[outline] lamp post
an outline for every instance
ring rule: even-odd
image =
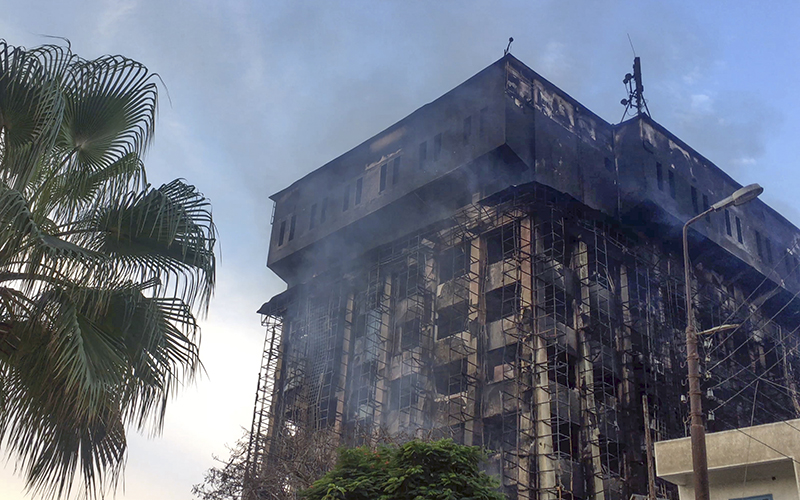
[[[716,203],[702,213],[692,218],[683,225],[683,246],[687,324],[686,330],[687,359],[691,425],[691,441],[695,500],[709,500],[708,466],[707,461],[705,431],[703,419],[700,383],[700,371],[697,333],[694,329],[692,307],[690,265],[688,246],[688,226],[710,213],[719,211],[731,206],[739,206],[754,199],[763,192],[763,188],[757,184],[752,184],[739,189],[728,197]]]

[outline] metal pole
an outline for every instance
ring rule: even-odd
[[[648,496],[650,500],[657,500],[656,494],[655,475],[653,460],[653,447],[650,426],[650,418],[647,395],[643,393],[642,399],[644,418],[645,439],[648,477]]]
[[[700,369],[697,334],[695,330],[692,311],[691,282],[690,264],[688,246],[688,228],[690,224],[701,218],[712,211],[708,210],[703,213],[689,220],[683,227],[683,246],[685,277],[686,312],[687,316],[686,335],[687,359],[691,425],[691,439],[695,500],[709,500],[709,486],[705,431],[703,419],[700,383]]]

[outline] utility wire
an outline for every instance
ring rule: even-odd
[[[777,275],[777,266],[786,259],[791,252],[792,251],[787,251],[779,261],[777,261],[768,274],[764,275],[764,277],[757,287],[742,301],[737,305],[733,312],[731,312],[723,323],[726,324],[733,319],[733,318],[743,306],[747,305],[755,293],[766,283],[770,276],[774,271]],[[722,345],[735,334],[738,329],[751,317],[758,308],[757,306],[740,324],[740,326],[736,328],[725,336],[725,338],[716,346],[708,352],[709,355],[714,353],[720,345]],[[790,274],[796,271],[800,265],[800,260],[790,271]],[[781,287],[781,284],[777,284],[775,288],[767,293],[771,293]],[[796,293],[792,299],[794,299],[797,295]],[[782,279],[780,283],[784,283]]]
[[[744,430],[738,427],[730,426],[732,428],[727,431],[734,430],[738,432],[743,434],[752,440],[766,447],[780,456],[790,460],[796,466],[800,465],[800,461],[797,460],[793,457],[781,451],[759,439],[750,434]],[[800,431],[800,429],[795,428],[794,426],[790,426],[793,428]]]

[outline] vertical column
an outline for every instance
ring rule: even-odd
[[[593,472],[593,482],[592,487],[595,500],[605,500],[601,454],[599,444],[598,414],[594,394],[594,370],[587,330],[590,320],[590,301],[588,249],[587,244],[583,241],[578,241],[573,264],[577,270],[580,286],[580,302],[575,310],[576,314],[575,323],[577,331],[579,356],[581,396],[584,415],[581,424],[582,435],[587,437],[586,444],[591,459]]]
[[[517,405],[519,442],[518,449],[518,499],[530,499],[533,490],[531,473],[535,462],[535,422],[534,407],[525,399],[531,384],[526,380],[531,370],[523,365],[529,364],[534,360],[521,359],[518,374],[518,389],[517,393],[519,400]],[[518,241],[521,248],[516,249],[517,254],[519,286],[520,290],[518,319],[525,334],[520,340],[523,344],[531,342],[532,324],[530,311],[533,303],[532,262],[532,256],[534,252],[532,245],[532,218],[530,215],[520,220],[519,230],[520,232]]]
[[[348,385],[349,366],[350,358],[351,327],[353,322],[353,310],[354,294],[343,286],[339,294],[346,294],[345,303],[345,310],[343,315],[344,323],[341,328],[342,332],[342,355],[340,372],[336,395],[337,401],[336,420],[334,426],[334,430],[340,437],[343,432],[343,423],[346,413],[346,389]]]
[[[554,458],[551,397],[548,364],[547,342],[537,327],[533,339],[534,348],[533,353],[534,377],[533,397],[536,440],[535,452],[538,469],[538,491],[540,500],[551,500],[556,498],[556,465]],[[534,322],[540,322],[544,318],[539,317],[544,309],[542,305],[545,301],[545,294],[542,288],[543,283],[538,280],[532,283],[532,302],[535,306]],[[533,255],[543,255],[546,250],[544,246],[545,240],[544,235],[540,234],[542,227],[539,223],[533,230]],[[531,272],[532,280],[535,273]]]
[[[389,345],[390,333],[390,309],[389,304],[391,288],[391,275],[387,273],[379,273],[376,294],[377,292],[376,305],[380,319],[379,330],[376,340],[378,352],[377,359],[376,379],[375,395],[376,401],[371,431],[373,438],[386,423],[383,418],[384,409],[388,412],[389,400],[387,383],[391,349]]]
[[[467,376],[471,380],[480,380],[481,366],[477,347],[482,330],[472,325],[480,325],[481,311],[481,290],[480,284],[484,278],[481,272],[481,261],[480,256],[482,251],[481,240],[478,235],[471,239],[465,239],[465,250],[468,260],[467,277],[468,323],[470,327],[470,344],[472,348],[467,358]],[[468,386],[469,395],[468,400],[471,404],[469,410],[471,415],[465,423],[464,434],[464,445],[479,445],[475,438],[476,433],[482,433],[482,417],[480,410],[478,384],[473,383]]]

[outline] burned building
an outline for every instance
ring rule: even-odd
[[[683,223],[742,186],[644,113],[614,126],[508,54],[456,88],[276,194],[268,264],[289,286],[259,309],[267,331],[249,454],[251,471],[268,464],[271,438],[301,427],[334,429],[350,445],[377,433],[443,436],[491,450],[489,470],[500,478],[508,498],[624,499],[647,492],[646,427],[656,440],[686,436],[685,293],[691,293],[698,331],[733,323],[740,326],[701,338],[702,386],[708,429],[717,430],[797,417],[800,406],[796,388],[799,369],[796,296],[800,290],[800,231],[760,200],[709,215],[690,229],[692,288],[685,291],[680,232]],[[643,413],[643,397],[648,401],[649,417]]]

